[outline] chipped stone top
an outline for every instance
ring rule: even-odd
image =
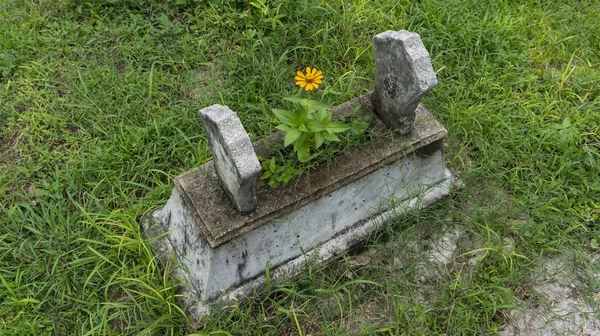
[[[189,171],[175,178],[176,187],[182,195],[186,204],[193,209],[194,216],[210,246],[214,248],[253,229],[291,212],[295,209],[323,196],[411,153],[416,152],[425,155],[429,154],[426,146],[446,137],[448,131],[420,104],[417,109],[417,121],[412,132],[404,136],[389,131],[385,125],[378,118],[374,116],[371,126],[375,133],[374,142],[369,143],[338,156],[333,164],[319,166],[288,185],[273,189],[267,185],[266,181],[259,180],[256,185],[258,205],[252,212],[245,214],[238,212],[225,195],[215,184],[216,175],[212,160],[200,167]],[[362,115],[374,115],[369,93],[333,108],[334,118],[350,114],[356,106],[361,105],[356,113]],[[277,133],[272,136],[253,145],[259,153],[265,153],[275,142],[283,145],[282,134]]]
[[[422,91],[427,91],[437,85],[437,78],[433,70],[429,54],[422,42],[422,41],[418,33],[411,32],[404,30],[399,31],[387,31],[376,35],[375,39],[392,40],[402,40],[404,47],[404,54],[413,61],[407,65],[411,66],[418,75],[416,79],[417,84]]]
[[[437,84],[437,78],[433,69],[428,52],[421,41],[419,34],[403,30],[401,31],[389,31],[376,35],[373,39],[376,70],[375,90],[372,97],[376,113],[388,127],[399,130],[403,134],[410,132],[415,118],[414,112],[423,96]]]

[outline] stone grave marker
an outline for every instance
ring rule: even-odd
[[[373,38],[376,67],[376,79],[375,90],[372,96],[375,112],[388,127],[398,129],[402,135],[411,131],[415,118],[415,110],[423,96],[437,84],[437,79],[430,61],[430,57],[421,40],[419,34],[402,30],[400,31],[388,31],[378,34]]]
[[[233,203],[238,211],[245,213],[252,211],[256,206],[256,181],[261,173],[261,167],[250,140],[240,120],[234,112],[226,106],[216,104],[200,110],[200,114],[212,153],[218,179],[228,197]]]

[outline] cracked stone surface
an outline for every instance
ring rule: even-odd
[[[439,265],[445,266],[452,262],[452,258],[457,247],[457,242],[461,236],[461,232],[457,229],[446,231],[442,237],[438,240],[432,243],[431,246],[432,249],[429,256],[430,261]]]
[[[539,269],[535,270],[533,275],[538,284],[532,288],[542,299],[539,304],[525,301],[522,306],[510,312],[511,322],[498,334],[502,336],[543,336],[550,335],[554,336],[571,335],[596,336],[600,334],[600,322],[598,309],[593,307],[590,303],[594,298],[583,295],[578,282],[567,257],[547,258]],[[594,274],[597,278],[600,274]]]
[[[558,336],[567,335],[600,336],[600,322],[598,309],[593,307],[589,302],[594,301],[600,303],[600,292],[594,297],[587,297],[581,294],[586,289],[582,289],[573,271],[571,263],[567,256],[560,257],[546,258],[540,268],[532,272],[532,278],[539,283],[533,286],[533,291],[540,296],[541,302],[537,303],[525,300],[522,306],[510,311],[510,322],[499,332],[499,336]],[[444,267],[450,264],[457,248],[457,243],[463,233],[458,230],[448,230],[436,240],[428,243],[431,248],[429,255],[429,261],[439,267]],[[505,251],[510,252],[514,246],[514,241],[504,238]],[[600,258],[596,256],[591,258],[592,263],[598,262]],[[595,278],[600,279],[600,274],[592,274]],[[473,262],[468,262],[473,266]]]

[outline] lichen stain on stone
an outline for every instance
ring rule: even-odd
[[[246,250],[244,250],[241,255],[242,259],[242,260],[237,266],[237,273],[238,277],[240,280],[245,278],[245,276],[243,274],[244,271],[247,265],[248,259],[248,251]]]

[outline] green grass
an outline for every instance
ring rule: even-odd
[[[599,266],[587,263],[584,255],[597,251],[589,243],[600,236],[600,5],[598,1],[287,1],[208,1],[92,0],[36,1],[0,0],[0,333],[20,335],[125,334],[358,334],[491,334],[505,323],[505,311],[531,294],[529,272],[546,255],[573,253],[587,290],[596,292],[600,285],[588,274]],[[308,65],[321,69],[337,103],[373,89],[374,63],[371,44],[372,35],[390,29],[420,32],[438,75],[439,85],[423,101],[449,130],[447,161],[468,186],[431,209],[402,218],[366,244],[380,256],[402,255],[402,269],[390,267],[390,258],[376,258],[368,265],[356,268],[344,259],[325,269],[312,269],[295,282],[273,287],[271,295],[214,315],[199,330],[189,326],[177,303],[173,281],[166,276],[169,266],[158,267],[149,243],[141,236],[137,221],[151,209],[166,203],[173,177],[211,158],[197,111],[214,103],[226,104],[238,113],[247,130],[257,138],[273,133],[277,123],[268,108],[282,106],[281,96],[294,92],[293,72]],[[423,250],[407,247],[450,226],[466,231],[459,257],[450,268],[420,279]],[[488,251],[479,263],[468,267],[469,251],[482,248]],[[515,248],[508,254],[504,248],[510,240]]]

